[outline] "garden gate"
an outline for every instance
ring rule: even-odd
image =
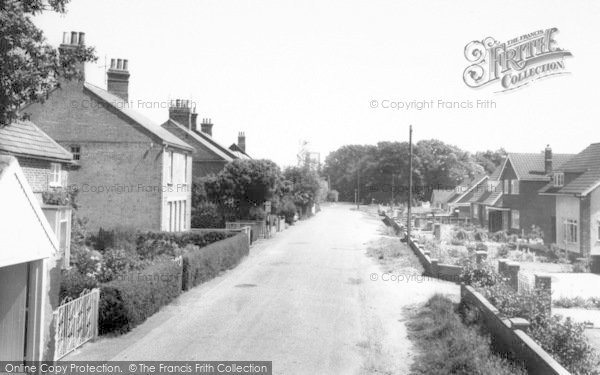
[[[85,294],[58,307],[54,313],[55,331],[55,346],[54,361],[63,357],[86,342],[97,337],[98,333],[98,319],[99,297],[100,290],[96,288]]]

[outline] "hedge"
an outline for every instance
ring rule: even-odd
[[[249,251],[248,239],[244,233],[239,233],[237,235],[201,248],[197,246],[188,246],[183,255],[183,290],[187,290],[217,276],[219,272],[235,267],[244,256],[248,255]]]
[[[179,255],[177,252],[189,245],[193,245],[199,247],[204,247],[212,243],[234,236],[238,232],[213,231],[205,232],[190,231],[186,232],[147,232],[139,233],[136,243],[138,254],[144,258],[148,258],[152,259],[158,256],[164,255],[175,256]]]
[[[162,259],[139,271],[134,271],[118,277],[114,280],[100,286],[99,327],[100,334],[105,334],[110,332],[125,333],[144,321],[159,310],[162,306],[168,304],[182,292],[182,268],[180,264],[171,259]]]

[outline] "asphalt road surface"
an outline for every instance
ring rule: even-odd
[[[236,268],[186,293],[126,335],[101,339],[85,345],[65,358],[69,360],[272,360],[274,374],[407,374],[414,354],[413,346],[406,336],[403,307],[424,301],[435,292],[458,295],[458,286],[435,280],[383,281],[381,271],[375,260],[366,255],[366,249],[372,241],[382,235],[383,224],[376,216],[353,210],[351,205],[340,204],[325,208],[313,218],[300,222],[275,236],[252,247],[251,254]]]

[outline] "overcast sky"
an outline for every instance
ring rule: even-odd
[[[86,66],[87,81],[105,88],[103,59],[125,58],[130,60],[130,98],[135,102],[164,102],[176,98],[191,99],[196,103],[199,118],[210,117],[214,122],[213,136],[227,146],[236,140],[238,131],[246,131],[248,152],[255,158],[269,158],[282,165],[294,164],[302,140],[308,140],[311,151],[320,152],[323,160],[328,153],[345,144],[373,144],[379,141],[407,141],[409,124],[413,124],[415,140],[435,138],[471,151],[501,148],[518,152],[539,152],[549,143],[556,152],[578,152],[591,142],[600,141],[599,123],[600,115],[599,37],[600,1],[505,1],[501,2],[459,1],[303,1],[281,0],[255,1],[73,0],[64,16],[48,13],[35,19],[53,45],[59,45],[63,31],[84,31],[88,45],[95,46],[100,61]],[[560,47],[574,53],[565,63],[570,74],[537,81],[523,89],[505,93],[494,93],[499,87],[472,89],[463,84],[462,74],[468,63],[463,54],[466,43],[491,36],[503,42],[537,29],[559,28],[556,40]],[[427,100],[461,101],[495,100],[496,109],[397,110],[371,107],[371,102]],[[169,116],[166,108],[138,109],[160,124]]]

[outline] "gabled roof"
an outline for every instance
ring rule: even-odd
[[[509,153],[507,157],[508,160],[512,166],[519,180],[532,181],[545,181],[549,178],[545,172],[545,158],[544,153]],[[552,158],[553,164],[553,170],[559,169],[570,159],[575,155],[571,154],[553,154]],[[507,163],[504,163],[503,170],[505,169]]]
[[[33,158],[37,158],[66,163],[70,163],[74,160],[72,154],[66,150],[30,121],[15,121],[6,126],[0,128],[0,153],[5,153],[17,156],[21,156]]]
[[[558,172],[569,173],[573,174],[577,176],[563,187],[555,187],[553,182],[549,183],[540,190],[540,194],[559,194],[578,195],[585,196],[600,186],[600,143],[595,143],[590,145],[580,153],[574,156],[560,167],[556,169]]]
[[[589,170],[594,169],[600,166],[600,143],[593,143],[581,152],[574,156],[567,162],[559,168],[555,168],[555,170],[563,172],[572,173],[580,173],[585,172]]]
[[[162,125],[163,127],[167,124],[171,124],[179,129],[184,132],[192,139],[201,144],[220,157],[226,161],[229,162],[237,158],[230,152],[223,151],[221,147],[217,147],[213,142],[211,142],[200,134],[199,133],[187,128],[187,127],[172,119],[170,119]],[[163,129],[167,132],[169,130]]]
[[[204,139],[208,142],[209,142],[215,147],[221,150],[222,152],[227,154],[234,159],[238,158],[236,154],[231,150],[218,142],[211,136],[201,131],[196,130],[192,130],[192,132],[193,132]]]
[[[176,147],[181,149],[193,151],[192,147],[149,119],[137,112],[129,108],[129,107],[125,101],[117,96],[101,88],[86,82],[83,87],[91,92],[101,100],[113,107],[116,110],[135,122],[148,132],[162,140],[164,144]]]
[[[453,190],[448,190],[436,189],[432,191],[431,200],[432,203],[442,203],[442,204],[446,203],[455,195],[455,191]]]
[[[55,255],[58,250],[58,241],[40,206],[15,157],[6,155],[0,155],[0,205],[3,213],[0,217],[0,267],[44,259]]]
[[[237,155],[239,159],[250,159],[252,158],[235,143],[233,143],[229,148],[233,153]]]
[[[449,202],[450,205],[468,205],[470,200],[474,194],[474,190],[480,190],[476,188],[482,183],[488,179],[488,175],[478,175],[471,179],[466,180],[458,186],[459,192],[454,195]]]

